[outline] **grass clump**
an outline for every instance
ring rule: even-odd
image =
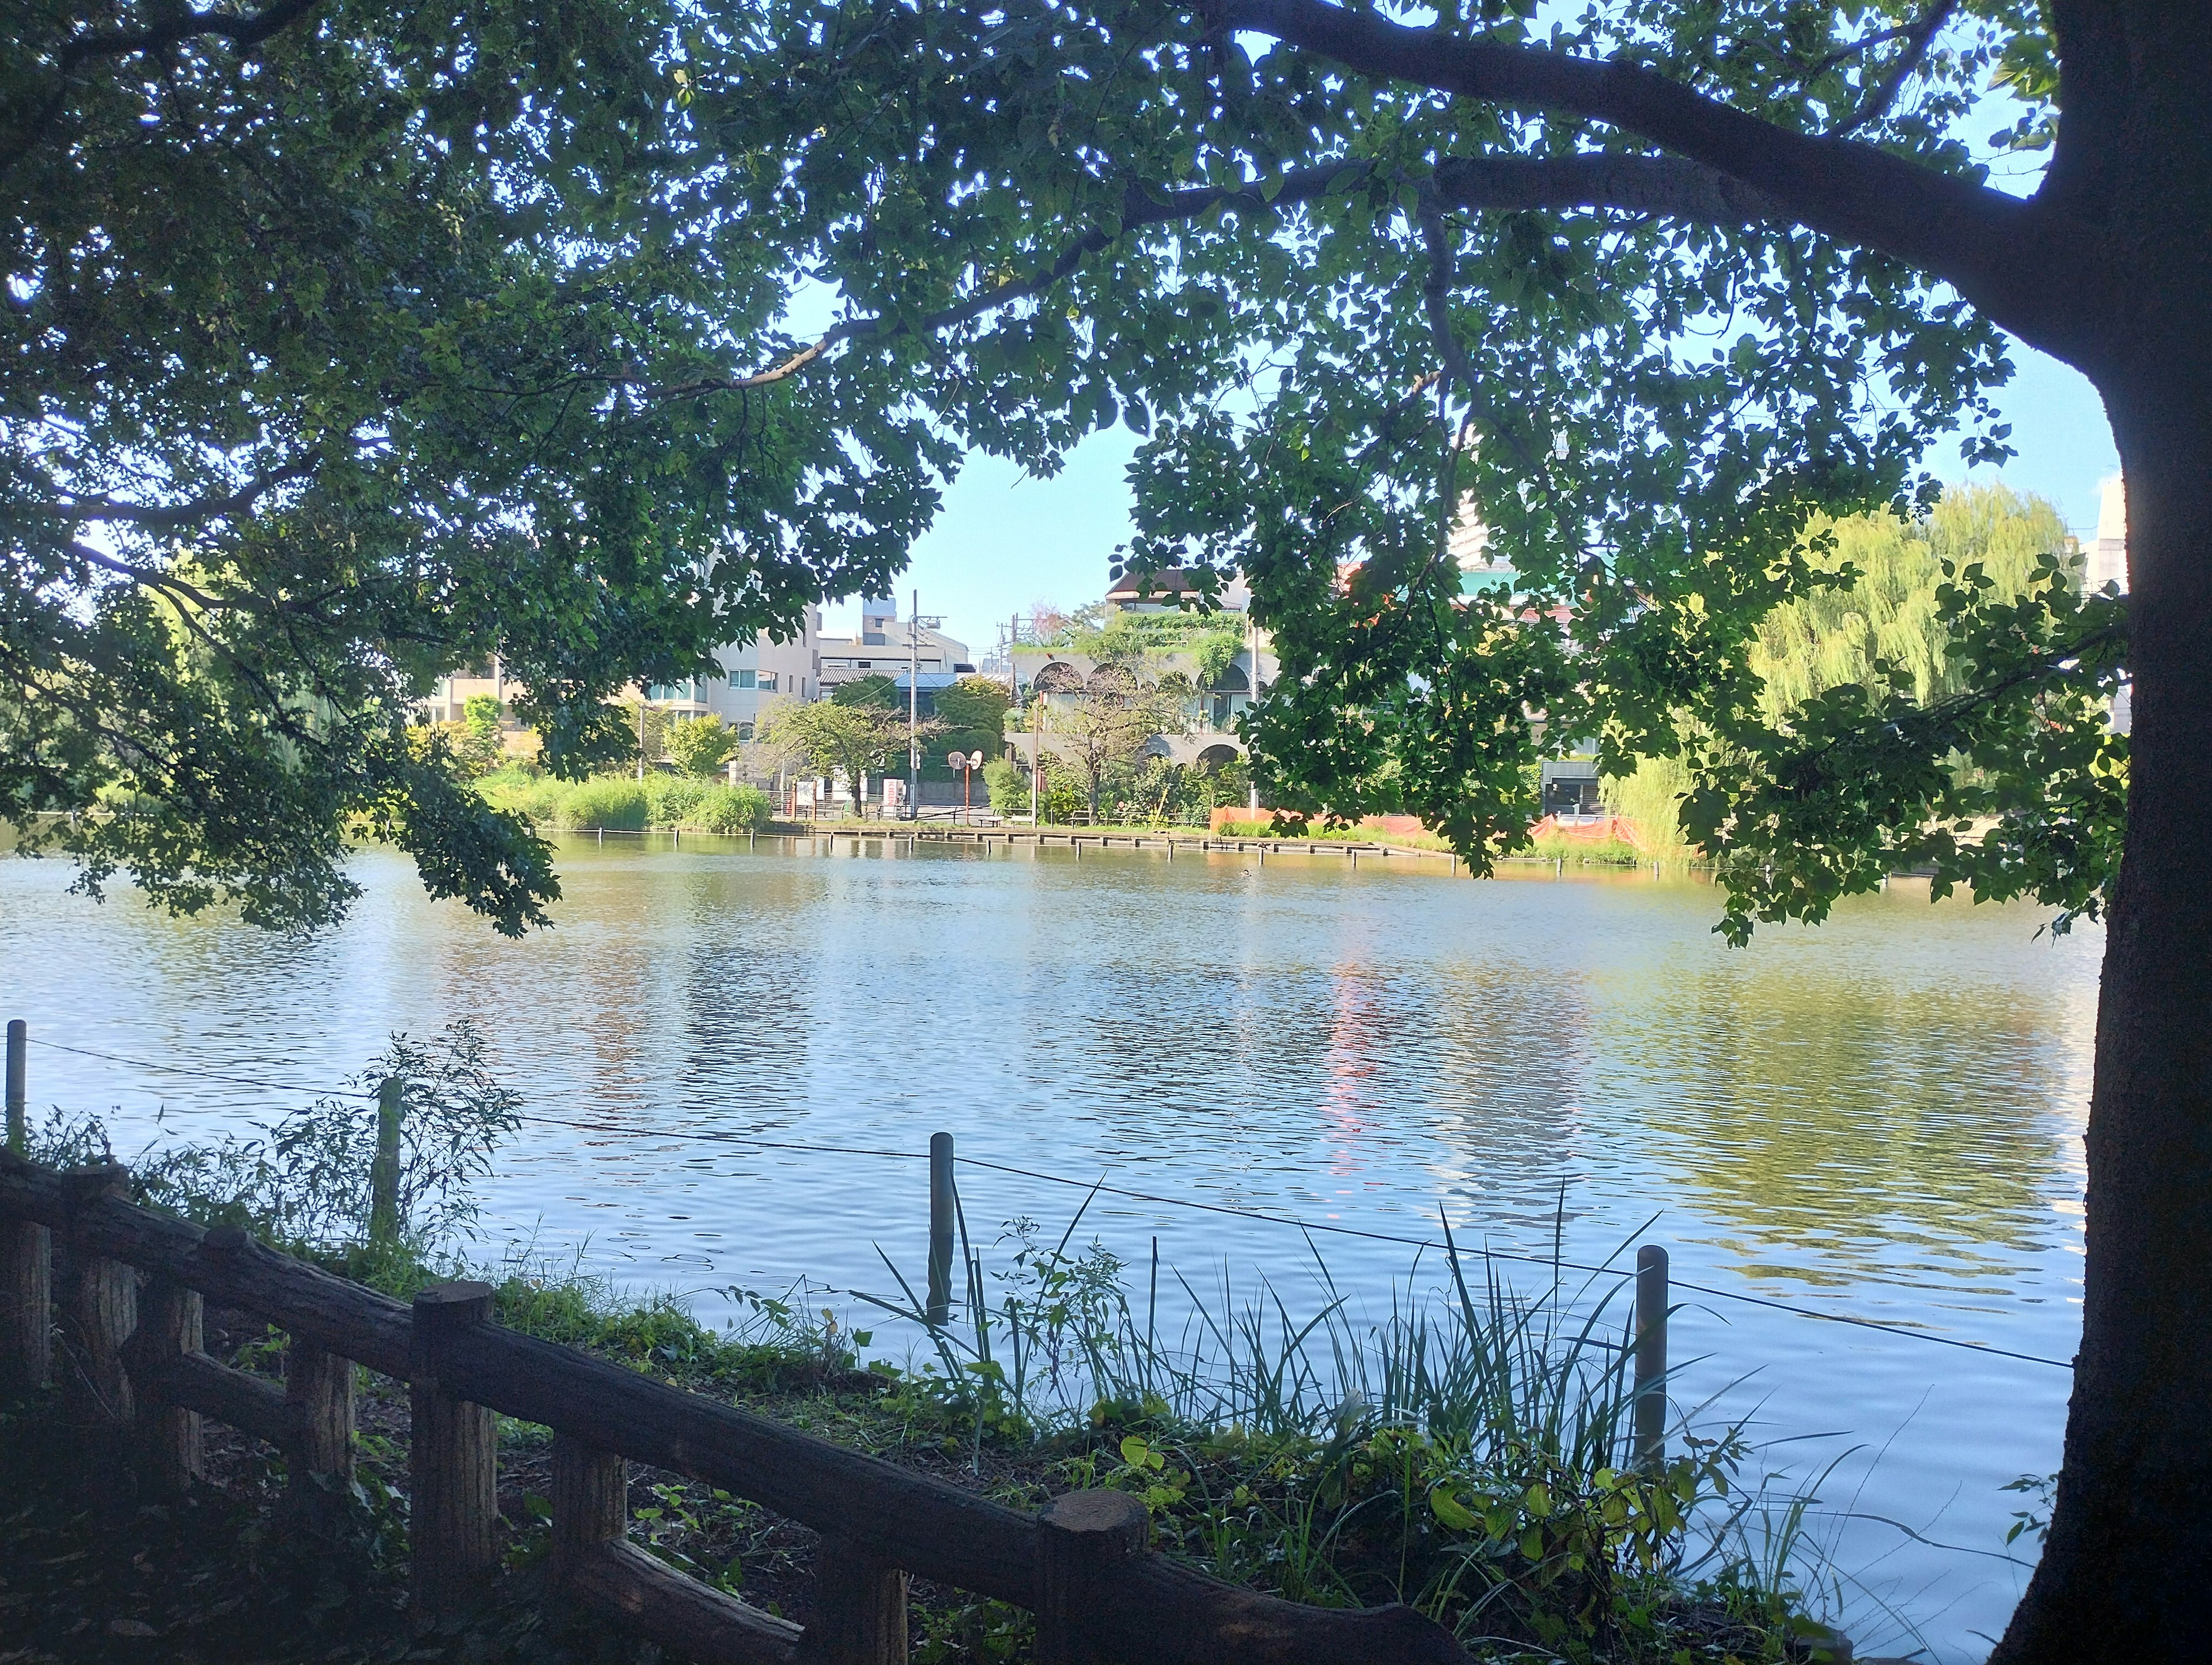
[[[655,772],[641,781],[627,775],[601,775],[574,782],[558,781],[519,767],[495,772],[476,783],[479,791],[496,807],[522,814],[538,825],[566,831],[672,829],[732,836],[763,829],[772,818],[773,806],[765,793],[752,785],[728,786]]]
[[[1644,1461],[1632,1448],[1631,1352],[1625,1300],[1613,1280],[1522,1296],[1481,1262],[1448,1251],[1441,1299],[1410,1274],[1381,1318],[1359,1318],[1316,1257],[1321,1307],[1304,1318],[1265,1285],[1243,1299],[1181,1284],[1193,1316],[1170,1346],[1158,1334],[1159,1266],[1151,1267],[1141,1310],[1127,1292],[1126,1268],[1099,1244],[1072,1251],[1074,1224],[1050,1247],[1029,1220],[1011,1225],[1012,1264],[992,1278],[967,1250],[966,1301],[957,1324],[930,1328],[906,1287],[876,1303],[922,1329],[933,1358],[890,1384],[893,1401],[933,1404],[940,1447],[976,1473],[1044,1467],[1043,1488],[1113,1486],[1144,1499],[1160,1547],[1227,1580],[1323,1607],[1406,1602],[1446,1626],[1483,1657],[1613,1665],[1811,1659],[1814,1636],[1786,1556],[1763,1540],[1763,1500],[1747,1494],[1742,1473],[1752,1454],[1740,1427],[1671,1429],[1668,1455]]]

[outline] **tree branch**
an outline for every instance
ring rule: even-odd
[[[847,321],[768,369],[741,377],[708,377],[655,390],[659,398],[675,398],[768,386],[790,378],[838,344],[853,340],[885,339],[956,327],[994,309],[1031,297],[1073,274],[1085,259],[1108,248],[1127,229],[1194,218],[1215,208],[1237,208],[1250,211],[1273,210],[1316,199],[1340,185],[1367,175],[1370,164],[1346,161],[1283,175],[1272,195],[1257,185],[1239,189],[1194,188],[1157,193],[1133,183],[1126,189],[1118,226],[1112,229],[1096,226],[1069,242],[1054,258],[1024,278],[1012,279],[922,318],[902,321],[882,314]],[[617,375],[608,380],[629,383],[641,379]]]
[[[177,8],[144,28],[90,31],[66,40],[58,51],[54,91],[0,153],[0,175],[3,175],[34,147],[66,107],[70,79],[80,67],[96,59],[128,57],[147,52],[165,52],[194,39],[211,37],[228,40],[235,49],[246,50],[298,21],[319,0],[275,0],[257,15]]]
[[[258,44],[296,21],[316,4],[318,0],[276,0],[258,14],[178,9],[142,29],[96,31],[73,38],[62,47],[58,65],[64,77],[93,58],[122,57],[166,50],[199,38],[217,37],[242,50]]]
[[[1220,16],[1231,28],[1263,33],[1331,58],[1352,71],[1507,106],[1556,110],[1607,123],[1758,190],[1795,222],[1836,240],[1885,252],[1952,284],[1998,322],[2029,341],[2066,352],[2064,310],[2057,303],[2081,286],[2084,272],[2053,269],[2094,259],[2086,228],[2045,228],[2039,205],[1911,162],[1862,142],[1796,132],[1711,99],[1654,70],[1630,64],[1467,39],[1439,29],[1410,27],[1318,0],[1221,0]]]
[[[1936,35],[1955,10],[1959,0],[1940,0],[1905,31],[1905,47],[1868,99],[1845,121],[1830,131],[1830,137],[1844,137],[1887,113],[1910,76],[1923,63]]]
[[[236,492],[173,506],[137,505],[105,497],[66,499],[48,507],[52,512],[79,521],[116,522],[171,531],[241,513],[252,508],[258,499],[276,486],[310,477],[323,459],[319,450],[311,450],[294,461],[251,479]]]
[[[1788,222],[1796,217],[1770,196],[1720,171],[1682,158],[1590,153],[1566,157],[1447,157],[1438,161],[1433,174],[1441,201],[1455,207],[1520,211],[1592,208],[1660,216],[1721,225]]]

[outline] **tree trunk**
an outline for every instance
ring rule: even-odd
[[[2043,1559],[1991,1665],[2148,1665],[2203,1657],[2212,1585],[2212,888],[2202,865],[2212,794],[2212,350],[2153,327],[2137,337],[2133,369],[2100,379],[2126,473],[2130,563],[2132,719],[2127,840],[2107,932],[2088,1135],[2083,1326],[2054,1518]]]

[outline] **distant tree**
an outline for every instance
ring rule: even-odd
[[[903,760],[907,747],[906,726],[890,713],[863,704],[842,704],[835,702],[789,702],[775,708],[762,720],[761,730],[769,744],[784,749],[802,760],[816,775],[842,777],[854,793],[856,814],[860,807],[860,791],[865,776],[883,772],[895,758]]]
[[[623,700],[616,708],[621,714],[623,742],[617,755],[625,762],[635,766],[639,776],[665,757],[669,714],[662,708],[635,698]]]
[[[1012,702],[1004,684],[989,678],[967,675],[935,696],[933,714],[939,726],[938,752],[954,748],[966,754],[981,751],[988,761],[999,757],[1005,747],[1004,719]]]
[[[687,775],[698,779],[709,779],[720,770],[738,744],[736,735],[717,714],[707,714],[696,717],[676,719],[667,726],[665,752]]]
[[[991,809],[1002,815],[1026,814],[1031,807],[1031,783],[1027,768],[1003,757],[988,761],[983,772]]]
[[[1134,665],[1111,662],[1098,666],[1065,704],[1053,706],[1048,720],[1054,749],[1080,778],[1091,820],[1097,821],[1106,785],[1133,769],[1150,741],[1160,735],[1182,732],[1186,725],[1182,701],[1146,682]]]
[[[1038,600],[1031,604],[1022,631],[1022,640],[1029,643],[1042,646],[1054,644],[1071,622],[1066,611],[1050,601]]]
[[[501,702],[494,696],[482,694],[471,696],[464,702],[463,744],[455,748],[477,774],[487,773],[497,767],[504,754],[503,712]]]
[[[2043,499],[2022,496],[1998,484],[1953,487],[1923,517],[1911,520],[1887,511],[1833,519],[1815,515],[1807,528],[1808,565],[1815,573],[1850,575],[1850,581],[1817,589],[1775,608],[1761,620],[1750,646],[1749,664],[1763,684],[1759,708],[1770,724],[1788,724],[1804,704],[1838,687],[1863,687],[1871,703],[1894,690],[1920,705],[1963,691],[1972,682],[1971,668],[1944,613],[1945,564],[1957,573],[1978,567],[1988,583],[1986,600],[2015,605],[2039,590],[2047,562],[2067,560],[2068,532],[2056,509]]]
[[[1786,733],[1814,702],[1857,698],[1869,713],[1893,696],[1920,707],[1963,693],[1972,684],[1972,671],[1944,615],[1948,574],[1979,573],[1989,600],[2005,606],[2030,602],[2053,563],[2069,562],[2067,529],[2050,502],[1996,485],[1954,486],[1925,515],[1909,518],[1887,510],[1838,518],[1814,516],[1804,538],[1808,569],[1838,580],[1777,607],[1762,620],[1748,645],[1747,667],[1759,679],[1756,704],[1766,723]],[[1607,806],[1632,821],[1653,848],[1686,848],[1680,808],[1697,785],[1692,771],[1680,757],[1644,757],[1626,775],[1607,777],[1602,788]]]
[[[884,709],[902,708],[896,682],[892,677],[877,672],[840,685],[830,695],[831,702],[841,707],[862,707]]]

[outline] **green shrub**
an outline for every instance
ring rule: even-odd
[[[714,789],[696,780],[661,774],[653,774],[642,784],[647,806],[647,824],[658,827],[684,825]]]
[[[648,801],[646,784],[618,777],[595,777],[572,787],[559,802],[556,816],[558,824],[564,829],[599,828],[618,830],[642,830],[648,822]]]
[[[728,835],[740,834],[763,827],[770,818],[771,806],[767,794],[756,786],[742,785],[714,789],[694,811],[686,824],[708,833]]]
[[[1079,815],[1087,812],[1088,802],[1085,787],[1079,777],[1054,761],[1048,761],[1044,791],[1040,804],[1041,820],[1048,824],[1074,824]]]
[[[1003,815],[1027,814],[1030,807],[1030,787],[1028,769],[1004,757],[994,759],[986,764],[983,774],[991,809]]]

